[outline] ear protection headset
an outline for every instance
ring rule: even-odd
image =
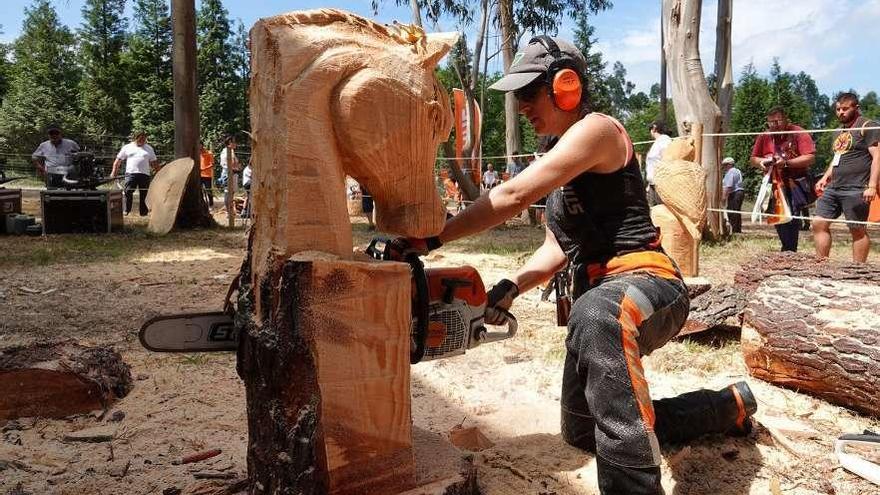
[[[569,56],[561,51],[559,47],[551,37],[542,34],[531,39],[529,43],[540,42],[554,59],[546,72],[546,82],[551,90],[551,95],[555,105],[561,110],[568,111],[576,109],[580,104],[582,92],[582,84],[576,62]]]

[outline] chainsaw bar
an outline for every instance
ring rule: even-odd
[[[146,321],[142,326],[139,332],[139,340],[145,348],[155,352],[199,352],[222,351],[236,351],[238,347],[238,334],[231,316],[223,312],[206,312],[202,313],[181,314],[169,316],[159,316]]]

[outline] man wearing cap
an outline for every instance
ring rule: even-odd
[[[397,238],[388,245],[394,259],[414,253],[425,253],[451,241],[487,230],[513,217],[547,194],[545,241],[516,273],[498,282],[488,293],[485,319],[488,324],[506,324],[513,300],[569,265],[572,271],[573,287],[562,380],[561,407],[561,435],[565,442],[596,454],[599,490],[604,495],[661,495],[660,444],[690,440],[707,433],[746,434],[758,403],[744,381],[717,391],[703,390],[652,402],[640,359],[675,337],[688,317],[689,299],[679,271],[660,246],[659,233],[651,221],[643,177],[628,134],[620,123],[609,116],[589,112],[586,91],[586,63],[580,51],[566,40],[541,36],[532,39],[515,57],[507,74],[490,88],[514,93],[519,111],[531,123],[537,135],[548,138],[547,152],[514,178],[491,189],[462,212],[448,220],[439,236],[425,239]]]
[[[742,223],[740,210],[744,199],[744,194],[742,173],[735,166],[735,160],[731,157],[727,157],[722,160],[722,165],[724,172],[722,183],[722,200],[726,203],[727,215],[731,228],[732,233],[742,233],[741,226]]]
[[[665,123],[658,121],[654,121],[650,126],[649,130],[654,142],[651,146],[645,158],[645,171],[647,186],[647,197],[650,206],[662,204],[662,201],[657,194],[654,184],[654,175],[657,165],[659,165],[663,152],[672,140],[667,134]]]
[[[72,164],[72,155],[80,150],[79,145],[74,141],[63,137],[60,127],[51,124],[47,130],[49,139],[41,143],[32,154],[32,160],[40,175],[45,176],[47,189],[63,188],[63,178],[69,171]]]

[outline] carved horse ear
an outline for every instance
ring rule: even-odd
[[[451,49],[459,38],[459,32],[446,32],[442,33],[429,33],[425,35],[426,47],[426,54],[421,64],[426,68],[434,68],[440,61]]]

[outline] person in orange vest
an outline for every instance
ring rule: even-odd
[[[213,186],[214,155],[210,150],[205,148],[203,142],[200,146],[200,179],[207,196],[209,207],[214,207]]]

